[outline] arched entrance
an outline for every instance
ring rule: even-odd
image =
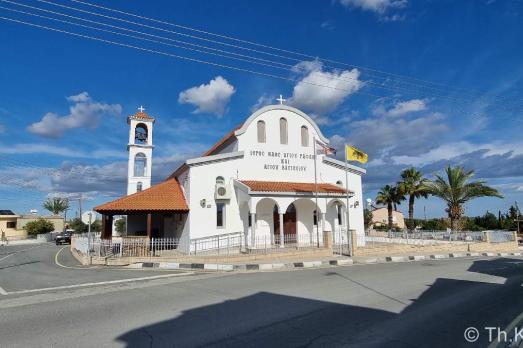
[[[284,238],[294,240],[296,237],[296,224],[297,218],[295,205],[291,203],[287,208],[286,212],[283,215],[283,222]],[[276,205],[273,212],[274,226],[274,239],[276,244],[279,244],[280,240],[280,216]]]

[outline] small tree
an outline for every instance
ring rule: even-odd
[[[53,198],[49,198],[44,202],[43,207],[55,215],[59,215],[69,209],[69,203],[68,199],[57,197]]]
[[[88,226],[82,222],[80,218],[76,218],[72,220],[71,220],[69,224],[69,227],[75,231],[75,233],[84,233],[88,231]]]
[[[364,224],[365,228],[369,228],[372,222],[373,214],[369,209],[365,208],[364,211]]]
[[[91,222],[91,231],[94,232],[101,232],[102,228],[102,225],[100,220],[95,220]]]
[[[116,232],[120,235],[124,235],[126,231],[126,220],[124,217],[117,220],[116,220],[115,224]]]
[[[48,233],[54,231],[54,224],[50,221],[43,218],[39,218],[38,220],[31,221],[26,224],[25,227],[26,230],[29,235],[35,235]]]

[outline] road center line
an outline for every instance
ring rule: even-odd
[[[6,291],[1,287],[0,288],[0,295],[8,295],[8,292]]]
[[[17,294],[22,294],[38,292],[57,290],[70,289],[86,287],[94,286],[115,284],[133,282],[138,281],[142,281],[158,279],[174,277],[190,275],[194,274],[194,272],[185,272],[183,273],[169,274],[144,277],[132,278],[108,281],[86,283],[70,285],[54,287],[44,288],[25,290],[15,291],[6,293],[6,295]]]

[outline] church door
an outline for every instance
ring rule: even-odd
[[[294,239],[296,235],[296,219],[297,221],[296,210],[294,204],[291,204],[287,209],[286,213],[284,215],[284,222],[283,220],[284,228],[284,233],[287,239],[288,238]]]
[[[283,225],[285,238],[291,241],[295,241],[296,231],[296,210],[294,204],[291,204],[287,209],[286,213],[283,216]],[[273,212],[274,230],[274,238],[275,244],[280,244],[280,227],[279,214],[276,205]]]

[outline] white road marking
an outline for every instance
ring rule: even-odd
[[[0,288],[0,295],[8,295],[8,292],[6,291],[1,287]]]
[[[191,275],[195,272],[186,272],[182,273],[170,274],[144,277],[132,278],[108,281],[77,284],[71,285],[44,288],[25,290],[14,291],[6,294],[15,294],[22,294],[38,292],[58,290],[79,288],[93,286],[106,285],[124,283],[139,281],[143,281],[181,276]]]

